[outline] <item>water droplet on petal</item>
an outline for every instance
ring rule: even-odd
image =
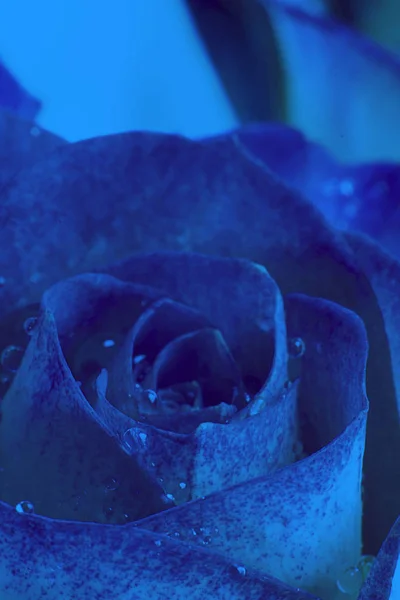
[[[147,355],[142,354],[133,357],[133,364],[137,365],[138,364],[144,360],[145,360],[146,356]]]
[[[32,335],[33,335],[34,330],[37,325],[38,321],[38,317],[30,317],[25,320],[25,321],[23,325],[23,328],[27,335],[31,336]]]
[[[111,339],[108,339],[104,340],[102,345],[103,345],[104,348],[110,348],[114,346],[115,346],[115,341]]]
[[[134,450],[136,445],[132,435],[132,433],[131,429],[129,429],[123,434],[122,439],[122,445],[126,452],[130,453]]]
[[[188,485],[184,482],[180,482],[179,485],[179,486],[181,489],[185,489],[187,486]]]
[[[114,491],[119,487],[119,483],[117,479],[115,477],[111,477],[107,479],[105,483],[105,487],[106,491]]]
[[[290,357],[293,358],[299,358],[304,355],[305,349],[305,344],[304,342],[301,338],[297,337],[296,338],[292,338],[288,340],[288,352]]]
[[[153,390],[147,389],[143,391],[143,393],[144,397],[152,404],[154,404],[156,402],[157,398],[157,393]]]
[[[159,540],[157,540],[153,543],[155,543],[155,545],[159,547],[160,545],[161,547],[161,541]]]
[[[245,576],[246,574],[246,569],[245,567],[240,565],[236,565],[236,569],[240,575]]]
[[[175,496],[174,498],[173,494],[169,494],[171,493],[167,494],[166,493],[166,498],[169,498],[167,499],[173,501],[175,500]]]
[[[21,363],[24,353],[24,349],[18,346],[10,345],[5,348],[2,352],[0,356],[0,362],[4,369],[13,372],[17,371]]]
[[[139,437],[143,444],[145,444],[147,440],[147,434],[144,432],[140,432],[139,435]]]
[[[19,502],[16,506],[16,511],[20,514],[30,514],[34,513],[34,505],[29,501],[24,500],[24,501]]]
[[[357,595],[360,589],[363,582],[361,571],[356,567],[349,568],[338,578],[336,583],[339,590],[344,594]]]
[[[104,509],[104,513],[107,518],[109,518],[113,515],[114,511],[113,507],[109,506]]]

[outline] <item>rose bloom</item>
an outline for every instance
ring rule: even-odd
[[[344,126],[344,116],[332,100],[313,120],[303,111],[295,45],[314,38],[314,48],[325,39],[331,60],[339,47],[357,75],[371,65],[363,81],[385,82],[399,94],[393,58],[377,49],[366,54],[364,42],[321,18],[267,1],[263,9],[285,40],[286,59],[293,67],[286,120],[313,139],[287,125],[244,123],[228,132],[195,140],[171,133],[132,131],[69,143],[11,112],[0,112],[0,213],[1,235],[0,272],[0,598],[10,600],[162,600],[166,599],[389,600],[400,598],[400,435],[399,431],[400,379],[400,269],[396,196],[400,180],[395,141],[397,121],[390,136],[390,99],[378,127],[362,133],[358,119],[348,125],[344,141],[328,119],[337,111],[337,126]],[[219,53],[213,55],[208,16],[193,8],[215,61],[226,75]],[[349,92],[348,101],[372,116],[376,98]],[[226,88],[239,114],[247,105],[227,79]],[[227,11],[223,19],[244,19],[243,12]],[[376,160],[372,163],[340,163],[340,159]],[[329,84],[320,85],[329,100]]]

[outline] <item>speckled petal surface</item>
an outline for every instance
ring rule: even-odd
[[[70,600],[75,597],[81,600],[102,600],[109,598],[116,600],[188,600],[311,600],[315,598],[300,590],[288,587],[278,581],[253,571],[241,572],[239,565],[207,551],[131,526],[111,526],[96,524],[59,521],[27,515],[19,515],[12,507],[0,502],[0,590],[6,600]]]
[[[350,565],[356,563],[361,552],[361,469],[364,450],[367,408],[364,385],[367,344],[362,322],[353,314],[336,305],[318,300],[296,298],[290,310],[293,316],[307,311],[313,314],[314,327],[305,322],[297,333],[306,336],[311,349],[309,360],[310,380],[315,376],[316,388],[308,401],[315,403],[312,416],[320,422],[324,446],[305,458],[266,477],[256,479],[143,520],[137,525],[220,551],[236,560],[242,560],[244,564],[264,571],[286,582],[329,598],[336,588],[336,578]],[[351,361],[352,369],[347,369],[345,379],[335,366],[341,355]],[[313,351],[311,346],[325,342],[324,352]],[[322,368],[326,376],[324,381],[318,379],[317,368]],[[318,406],[317,401],[326,398],[327,407]],[[326,331],[331,327],[332,331],[329,341],[325,340]],[[335,421],[331,424],[328,418],[336,413]]]
[[[165,509],[167,506],[159,483],[144,470],[133,457],[124,452],[117,440],[96,415],[74,380],[62,354],[57,335],[54,318],[49,311],[44,311],[13,383],[2,402],[2,416],[0,442],[0,452],[2,468],[0,483],[2,499],[14,505],[26,500],[32,502],[36,512],[49,517],[102,522],[121,522]]]

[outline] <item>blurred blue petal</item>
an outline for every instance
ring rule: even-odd
[[[312,15],[296,7],[283,6],[278,0],[260,0],[270,16],[280,49],[286,81],[287,113],[286,121],[298,128],[312,140],[321,143],[337,157],[343,160],[360,161],[372,160],[387,161],[400,159],[399,139],[400,135],[400,120],[397,115],[400,101],[400,58],[352,31],[318,15]]]
[[[17,114],[22,117],[30,120],[34,120],[38,113],[41,107],[41,102],[29,94],[18,82],[12,74],[7,68],[4,63],[0,61],[0,108],[7,109]]]

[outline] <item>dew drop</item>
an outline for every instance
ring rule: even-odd
[[[139,435],[139,437],[142,443],[145,444],[147,440],[147,434],[144,432],[140,432]]]
[[[0,356],[0,360],[1,364],[5,370],[13,372],[17,371],[21,363],[24,353],[24,349],[18,346],[10,345],[5,348],[2,352]]]
[[[167,494],[166,493],[166,497],[168,500],[175,501],[175,496],[174,498],[173,494],[169,494],[171,493]]]
[[[236,569],[240,575],[245,576],[246,574],[246,569],[245,567],[240,565],[235,565]]]
[[[144,360],[145,360],[146,356],[147,355],[142,354],[133,357],[133,364],[136,365],[140,363]]]
[[[179,486],[181,489],[185,489],[187,486],[188,485],[184,482],[180,482],[179,485]]]
[[[113,515],[114,511],[113,507],[109,506],[104,509],[104,513],[107,518],[109,518]]]
[[[356,567],[349,568],[338,578],[336,583],[339,590],[344,594],[357,595],[360,589],[363,582],[362,574],[360,570]]]
[[[161,541],[159,540],[157,540],[154,542],[156,546],[160,547],[161,545]]]
[[[110,348],[114,346],[115,346],[115,341],[111,339],[108,339],[104,340],[102,345],[103,345],[104,348]]]
[[[143,393],[144,397],[152,404],[154,404],[156,402],[157,398],[157,393],[153,390],[147,389],[143,391]]]
[[[32,335],[33,335],[34,330],[37,325],[38,321],[38,317],[30,317],[25,320],[25,321],[23,325],[23,328],[27,335],[31,336]]]
[[[19,502],[16,506],[16,511],[20,514],[30,514],[34,513],[34,505],[29,501],[24,500],[24,501]]]
[[[104,486],[106,491],[114,491],[119,487],[119,483],[117,479],[114,477],[109,477],[105,482],[105,486]]]
[[[292,338],[288,340],[288,352],[290,357],[293,358],[299,358],[304,355],[305,349],[305,344],[304,342],[301,338],[297,337],[296,338]]]
[[[133,430],[129,429],[123,434],[122,439],[122,445],[125,450],[129,453],[131,453],[135,448],[135,443],[132,435],[132,431]]]

